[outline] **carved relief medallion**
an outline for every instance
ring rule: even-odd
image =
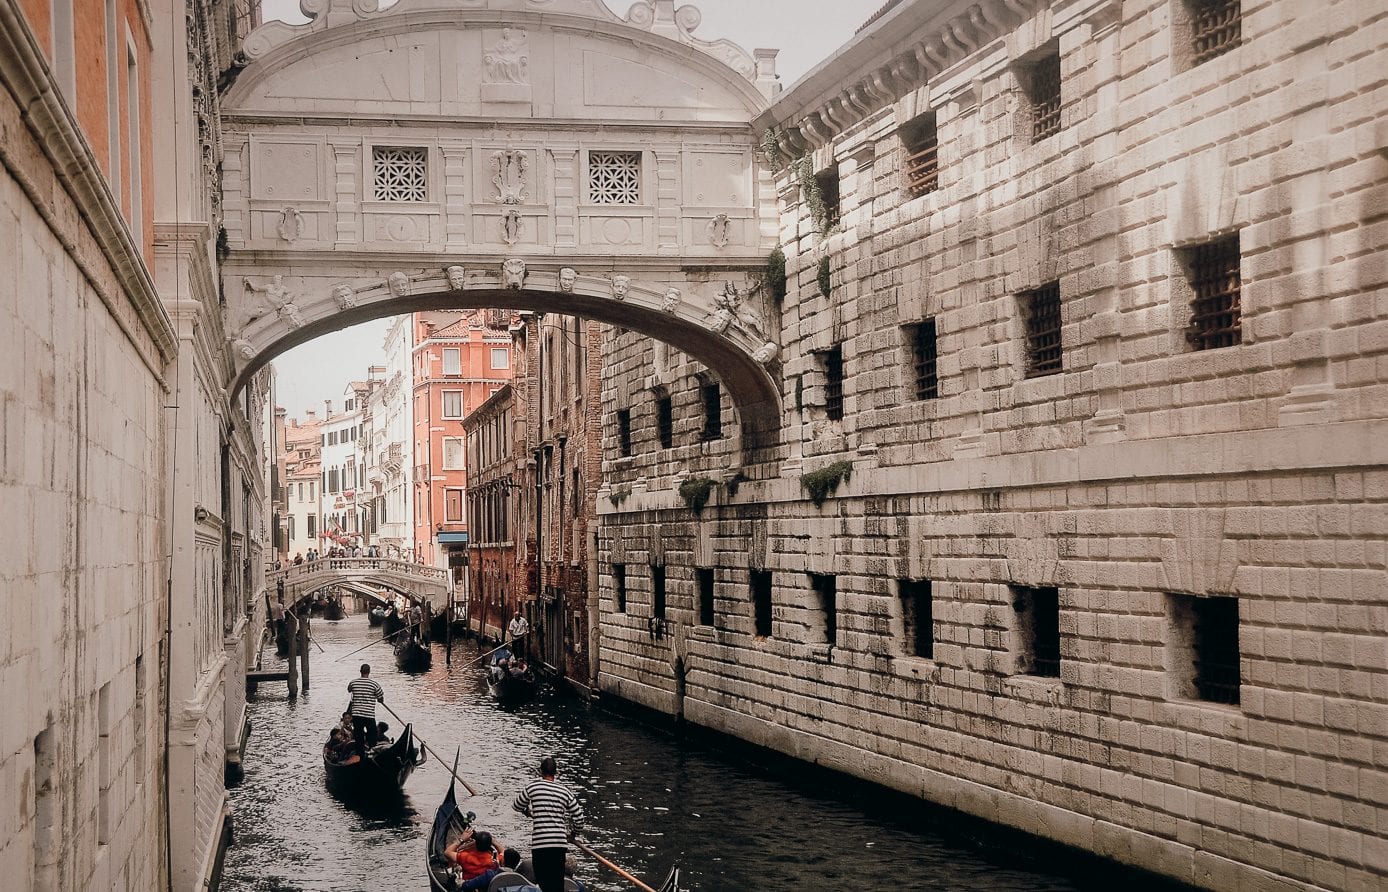
[[[491,160],[494,172],[493,181],[497,191],[494,201],[506,205],[516,205],[524,203],[529,197],[526,187],[526,175],[528,171],[528,155],[522,151],[503,150],[492,153]]]

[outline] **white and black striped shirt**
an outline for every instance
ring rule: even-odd
[[[581,810],[575,794],[559,782],[541,778],[529,782],[516,798],[513,804],[514,809],[532,818],[532,849],[549,848],[566,848],[569,828],[581,822]]]
[[[375,719],[375,704],[378,700],[383,702],[383,689],[375,680],[364,677],[356,679],[349,683],[348,687],[351,698],[350,710],[352,715]]]

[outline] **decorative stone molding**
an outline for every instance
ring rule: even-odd
[[[243,278],[245,289],[251,292],[264,295],[262,307],[274,310],[290,329],[297,329],[305,323],[295,300],[295,296],[283,282],[283,277],[277,274],[272,277],[270,282],[260,285],[253,284],[249,278]],[[249,316],[245,320],[246,324],[263,315],[263,311]]]
[[[464,267],[456,265],[445,268],[445,276],[450,290],[457,291],[464,289],[466,281],[466,275]]]
[[[630,277],[623,275],[617,275],[612,277],[611,284],[613,298],[617,300],[625,300],[629,291],[630,283]]]
[[[502,267],[502,278],[504,287],[513,290],[523,289],[527,273],[526,262],[521,258],[509,258],[504,261]]]
[[[291,244],[299,239],[302,233],[303,219],[297,208],[290,206],[283,209],[276,230],[278,237],[282,240]]]
[[[409,276],[406,273],[397,271],[390,274],[387,279],[387,284],[391,293],[397,297],[403,297],[409,295],[411,291],[411,284]]]
[[[525,184],[529,165],[528,155],[523,151],[500,150],[492,153],[491,162],[494,172],[493,182],[497,190],[496,202],[505,205],[521,205],[530,197]]]
[[[573,293],[577,275],[575,269],[568,267],[564,267],[560,269],[558,277],[558,290],[563,293]]]
[[[662,304],[662,308],[665,312],[673,314],[677,312],[681,301],[681,290],[672,286],[666,290]]]
[[[332,295],[339,308],[345,310],[357,306],[356,296],[351,286],[344,283],[336,284],[332,289]]]
[[[709,222],[706,228],[709,241],[712,245],[718,248],[726,247],[729,242],[731,225],[729,217],[726,213],[719,213]]]
[[[501,224],[501,240],[509,246],[514,246],[520,239],[521,233],[522,219],[519,211],[513,208],[509,208],[502,213]]]

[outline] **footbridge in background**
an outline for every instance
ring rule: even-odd
[[[365,594],[364,589],[386,589],[417,602],[430,602],[437,608],[447,603],[450,587],[449,573],[446,569],[386,558],[323,558],[268,573],[270,591],[277,591],[282,583],[286,603],[292,604],[320,590],[337,585]]]

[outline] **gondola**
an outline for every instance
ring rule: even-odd
[[[522,673],[513,672],[509,664],[512,657],[508,649],[502,648],[493,654],[487,668],[487,685],[489,693],[500,702],[519,702],[533,697],[537,683],[533,669],[527,666]],[[507,661],[508,665],[502,665],[502,660]]]
[[[358,761],[344,764],[331,759],[325,746],[323,759],[327,781],[333,787],[344,792],[400,791],[412,771],[426,760],[425,752],[416,744],[411,725],[407,724],[394,743],[370,751]]]
[[[385,611],[379,607],[373,607],[368,610],[367,617],[369,625],[374,627],[383,625],[386,616]]]
[[[450,781],[448,792],[436,812],[431,831],[426,844],[426,869],[433,892],[454,892],[456,886],[445,853],[447,847],[464,834],[475,816],[472,812],[463,813],[456,804],[455,779]],[[456,755],[453,772],[456,777],[458,759]]]
[[[402,633],[396,639],[394,647],[396,664],[400,670],[409,672],[426,671],[432,666],[432,651],[428,646],[411,637],[406,633]]]
[[[402,629],[406,628],[406,624],[396,611],[392,611],[385,612],[382,622],[382,636],[388,638],[394,635]]]
[[[330,621],[339,621],[345,618],[345,610],[340,600],[334,599],[328,601],[323,610],[323,619]]]

